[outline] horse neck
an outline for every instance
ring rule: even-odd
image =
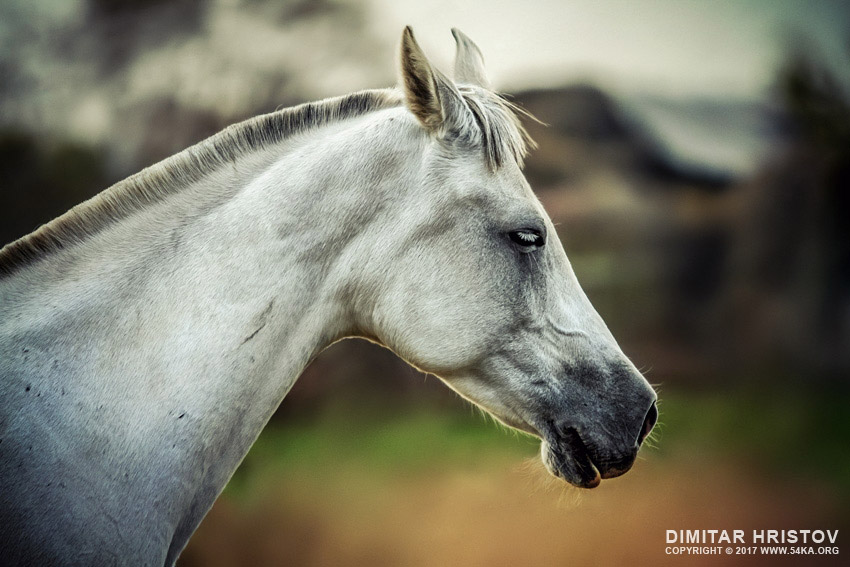
[[[354,281],[361,279],[359,262],[368,251],[361,237],[381,219],[396,216],[392,209],[404,200],[400,190],[411,183],[403,178],[402,163],[420,148],[401,148],[404,137],[394,136],[375,123],[389,124],[402,109],[389,109],[330,125],[261,150],[151,205],[1,281],[3,295],[14,300],[2,305],[10,325],[0,327],[4,333],[48,337],[56,326],[73,326],[75,333],[64,337],[95,350],[104,336],[110,352],[140,352],[139,358],[152,358],[148,347],[166,342],[173,352],[191,351],[205,345],[219,356],[232,351],[230,344],[246,351],[261,338],[274,336],[277,346],[268,352],[283,352],[295,371],[331,342],[360,330],[351,308]]]
[[[234,164],[232,171],[217,174],[37,264],[6,284],[8,324],[0,323],[0,343],[13,344],[9,387],[61,389],[67,401],[32,419],[34,435],[58,421],[77,437],[62,440],[62,451],[100,484],[110,485],[128,499],[173,498],[163,523],[177,524],[176,551],[180,549],[237,466],[268,419],[310,359],[334,340],[358,332],[351,306],[357,303],[358,242],[382,215],[391,214],[390,187],[401,187],[402,156],[411,150],[390,134],[393,108],[330,126],[262,151],[266,153]],[[103,464],[74,461],[74,443],[92,437],[121,438]],[[131,488],[116,471],[135,469]]]

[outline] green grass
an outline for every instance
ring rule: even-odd
[[[528,436],[511,432],[472,412],[422,408],[413,411],[382,416],[379,411],[364,415],[342,410],[306,423],[273,424],[265,429],[226,490],[231,497],[249,493],[252,485],[261,478],[281,478],[290,475],[320,479],[341,474],[360,476],[380,482],[389,478],[446,469],[447,465],[458,468],[492,466],[499,462],[517,463],[538,453],[539,442]],[[662,392],[659,425],[648,450],[642,452],[646,459],[687,459],[690,454],[744,462],[759,474],[815,479],[834,485],[837,491],[850,499],[850,394],[781,389],[740,388],[706,393]]]
[[[378,479],[399,474],[425,474],[448,463],[461,467],[472,467],[501,460],[519,461],[536,453],[539,447],[539,441],[527,435],[510,431],[470,412],[429,411],[421,409],[413,412],[380,419],[355,415],[349,412],[305,423],[288,424],[283,426],[273,424],[265,429],[226,489],[228,495],[237,496],[250,490],[250,485],[262,474],[285,476],[291,474],[308,474],[313,476],[362,473]]]
[[[751,387],[707,393],[662,393],[660,427],[656,437],[657,452],[660,457],[672,459],[688,451],[745,460],[767,474],[818,479],[834,484],[846,495],[850,496],[850,397],[845,391],[822,391],[791,389],[780,387],[759,389]]]

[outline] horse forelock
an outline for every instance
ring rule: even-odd
[[[530,113],[496,93],[486,89],[475,87],[459,86],[459,91],[475,123],[475,128],[468,128],[478,137],[488,164],[494,171],[510,160],[514,161],[521,167],[530,149],[536,148],[536,144],[520,121],[520,115],[536,120]]]

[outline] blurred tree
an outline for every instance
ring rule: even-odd
[[[6,244],[34,230],[40,225],[63,213],[70,208],[106,187],[107,181],[101,154],[94,149],[75,143],[64,141],[56,142],[48,148],[41,147],[32,135],[13,130],[0,132],[0,210],[7,211],[0,227],[0,242]]]
[[[91,9],[102,13],[111,14],[141,10],[154,6],[171,2],[171,0],[89,0],[88,3]],[[207,0],[181,0],[185,3],[202,3]]]
[[[126,67],[139,55],[155,46],[161,45],[177,36],[192,34],[201,29],[208,6],[208,0],[88,0],[87,25],[91,37],[96,40],[97,50],[94,54],[101,66],[101,71],[106,74],[114,73]]]
[[[758,337],[739,336],[744,345],[759,344],[781,358],[815,368],[830,375],[840,375],[850,368],[850,224],[850,96],[832,71],[800,44],[788,59],[777,80],[779,98],[787,114],[791,136],[787,150],[748,187],[748,197],[738,229],[739,252],[732,267],[734,307],[746,320],[743,327]]]

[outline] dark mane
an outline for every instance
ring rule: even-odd
[[[0,277],[11,274],[18,269],[54,252],[73,245],[99,232],[116,222],[187,187],[241,156],[279,142],[294,135],[322,125],[361,115],[376,110],[403,105],[403,94],[393,89],[363,91],[344,96],[308,103],[252,118],[230,126],[217,134],[192,146],[117,183],[25,236],[0,249]],[[495,170],[510,158],[520,164],[533,143],[519,121],[518,114],[528,114],[500,96],[484,89],[460,87],[460,91],[471,113],[468,135],[473,136],[482,147],[489,165]]]
[[[265,147],[312,128],[379,109],[399,106],[403,101],[394,90],[371,90],[304,104],[252,118],[230,126],[218,133],[117,183],[25,236],[0,249],[0,276],[6,275],[44,256],[74,244],[143,208],[164,198],[210,174],[223,165],[245,154]]]

